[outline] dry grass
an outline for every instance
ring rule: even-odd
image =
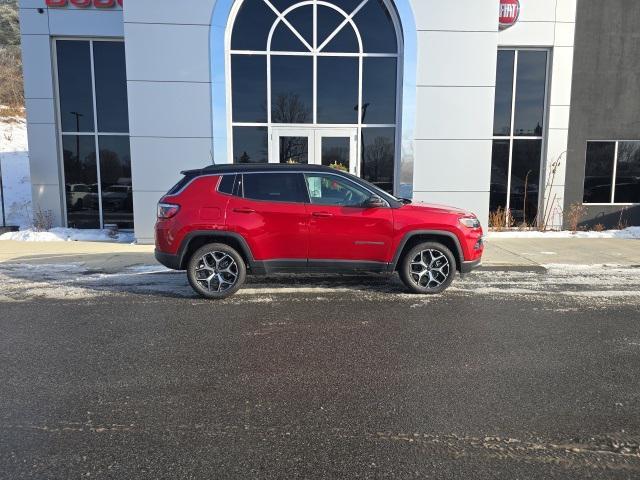
[[[593,231],[597,232],[601,232],[605,230],[605,226],[602,224],[599,223],[595,225],[594,224]]]
[[[489,226],[495,231],[501,231],[505,229],[510,227],[511,223],[510,218],[510,214],[506,210],[499,206],[495,211],[491,211],[489,215]]]
[[[21,56],[19,48],[15,47],[0,47],[0,103],[3,107],[0,113],[3,117],[10,117],[23,116],[24,97]]]

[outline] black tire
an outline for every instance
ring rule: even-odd
[[[234,249],[226,244],[216,243],[211,243],[200,248],[191,256],[187,265],[187,275],[190,285],[200,296],[211,299],[221,299],[229,297],[238,291],[246,280],[246,265],[241,255]],[[229,259],[236,263],[234,268]],[[206,257],[207,265],[203,262]]]
[[[437,294],[441,293],[449,287],[453,280],[456,272],[456,261],[454,256],[450,250],[442,244],[437,242],[425,242],[415,246],[405,255],[399,268],[400,277],[403,282],[412,293],[427,294]],[[422,264],[413,263],[418,257],[423,251]],[[424,271],[416,271],[420,268],[424,268]]]

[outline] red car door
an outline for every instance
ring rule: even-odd
[[[302,174],[279,172],[277,173],[247,173],[242,175],[242,189],[245,195],[231,197],[227,207],[227,221],[247,242],[256,261],[279,260],[299,260],[306,263],[308,251],[308,215],[305,204],[306,196]]]
[[[360,262],[389,262],[391,255],[391,247],[393,235],[393,210],[387,207],[375,208],[366,208],[362,205],[371,197],[371,193],[348,179],[330,174],[314,173],[305,175],[310,201],[307,207],[309,214],[309,261],[318,260],[336,260]]]

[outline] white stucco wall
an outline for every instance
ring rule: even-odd
[[[498,0],[459,0],[455,2],[444,2],[436,0],[412,0],[418,38],[417,92],[414,174],[414,199],[457,206],[476,213],[486,227],[488,218],[493,119],[498,33]]]

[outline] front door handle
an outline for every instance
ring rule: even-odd
[[[236,213],[241,213],[246,214],[255,213],[255,210],[250,208],[236,208],[232,210]]]
[[[327,212],[313,212],[312,215],[316,217],[320,217],[325,218],[334,216],[331,213]]]

